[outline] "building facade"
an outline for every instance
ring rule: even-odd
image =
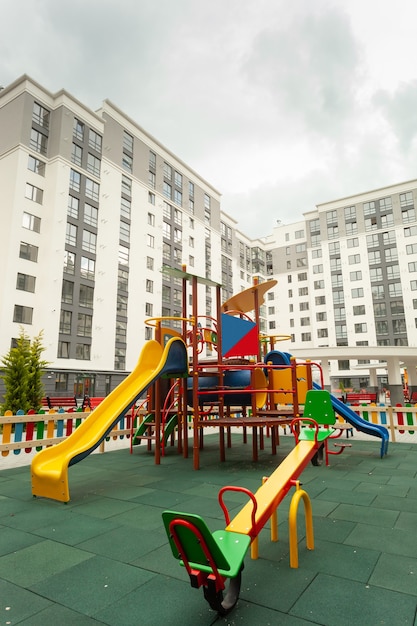
[[[221,193],[109,101],[104,101],[99,111],[92,111],[64,90],[53,94],[25,75],[0,92],[0,145],[1,257],[0,354],[6,354],[23,327],[30,337],[43,331],[44,357],[49,363],[44,383],[48,395],[106,395],[134,366],[144,342],[152,336],[152,327],[143,320],[160,317],[182,317],[181,282],[161,271],[163,265],[180,268],[185,264],[190,272],[222,285],[222,300],[251,285],[254,277],[278,279],[278,285],[268,293],[259,318],[264,334],[291,336],[279,346],[304,358],[318,356],[331,386],[364,387],[384,385],[388,377],[399,386],[398,375],[377,367],[390,351],[397,371],[406,356],[414,377],[413,348],[417,348],[417,223],[416,218],[417,180],[316,206],[301,222],[278,226],[265,238],[254,240],[238,230],[238,223],[221,208]],[[215,313],[215,290],[207,284],[198,293],[199,309],[207,316],[201,323],[209,326]],[[377,354],[370,359],[370,346]],[[182,322],[170,321],[174,328]]]

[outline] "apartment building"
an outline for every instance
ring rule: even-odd
[[[269,332],[286,333],[291,334],[290,351],[329,361],[325,364],[334,387],[341,385],[351,388],[387,386],[389,380],[398,386],[402,383],[398,378],[401,366],[407,368],[415,384],[415,349],[417,345],[417,218],[416,213],[417,181],[413,180],[319,205],[312,211],[305,214],[303,221],[287,225],[278,225],[266,240],[265,249],[268,256],[267,273],[280,280],[279,306],[268,306]],[[394,358],[393,370],[387,375]]]
[[[0,141],[1,255],[3,271],[0,276],[1,302],[0,354],[6,354],[22,326],[31,337],[44,330],[45,359],[50,363],[45,381],[46,393],[71,392],[101,395],[115,387],[136,362],[143,343],[152,336],[152,327],[144,324],[144,319],[165,316],[180,317],[182,313],[181,281],[161,272],[163,265],[180,268],[185,263],[189,272],[220,282],[222,274],[220,193],[108,100],[95,113],[62,89],[53,95],[26,75],[0,92]],[[215,316],[215,289],[209,285],[198,292],[199,309]]]
[[[144,342],[152,336],[152,328],[144,319],[182,316],[181,280],[161,271],[164,265],[180,269],[185,264],[189,272],[210,280],[197,291],[201,325],[211,325],[215,316],[215,284],[221,284],[222,301],[253,284],[253,277],[278,279],[278,285],[268,293],[260,312],[261,332],[275,336],[290,336],[279,347],[300,357],[318,359],[324,368],[326,383],[334,387],[380,387],[388,383],[401,387],[400,368],[406,366],[417,389],[414,352],[417,345],[417,181],[411,181],[319,205],[298,222],[287,225],[278,223],[269,236],[254,240],[239,230],[237,221],[222,209],[220,192],[108,100],[94,112],[64,90],[52,94],[26,75],[0,91],[0,143],[1,257],[0,354],[6,354],[22,326],[30,337],[44,331],[45,358],[50,364],[44,381],[47,394],[104,395],[114,388],[134,366]],[[182,323],[173,319],[170,325],[180,328]],[[207,345],[205,355],[212,356],[211,347]]]

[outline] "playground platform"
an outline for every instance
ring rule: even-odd
[[[307,467],[300,478],[313,503],[315,551],[306,550],[302,506],[298,519],[299,569],[289,568],[288,514],[289,497],[278,508],[279,542],[271,543],[267,528],[259,536],[259,560],[245,559],[240,599],[235,610],[223,619],[209,609],[200,590],[192,589],[184,568],[179,567],[168,546],[161,515],[165,508],[201,514],[212,531],[225,526],[216,496],[223,485],[240,485],[256,491],[264,475],[269,475],[294,446],[293,437],[281,437],[276,457],[271,455],[269,446],[259,453],[258,463],[252,462],[250,434],[243,445],[241,433],[234,433],[225,463],[219,461],[218,434],[206,434],[199,472],[192,469],[192,454],[188,460],[178,455],[175,447],[169,447],[160,465],[155,465],[153,455],[142,446],[130,456],[128,447],[101,454],[93,454],[69,469],[71,500],[68,504],[31,496],[30,466],[15,466],[0,457],[0,624],[46,625],[58,623],[84,625],[218,625],[222,624],[303,626],[310,625],[337,626],[416,625],[417,589],[417,446],[412,443],[390,443],[388,457],[379,458],[379,441],[348,438],[353,445],[340,455],[330,457],[330,466]],[[232,493],[229,498],[232,516],[242,505],[241,494]]]

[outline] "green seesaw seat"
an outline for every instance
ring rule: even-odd
[[[198,589],[203,585],[204,595],[211,608],[217,611],[222,615],[226,615],[235,605],[239,597],[241,582],[241,573],[244,566],[243,561],[251,541],[249,536],[222,530],[211,533],[204,521],[199,515],[169,511],[164,511],[162,517],[173,555],[184,565],[190,578],[191,586]],[[226,594],[223,596],[226,579],[230,580]]]

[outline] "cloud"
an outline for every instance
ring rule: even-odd
[[[417,79],[406,83],[401,83],[397,89],[393,92],[389,92],[385,90],[380,90],[374,95],[373,102],[376,109],[380,111],[389,125],[397,140],[401,149],[407,152],[410,150],[417,135]]]

